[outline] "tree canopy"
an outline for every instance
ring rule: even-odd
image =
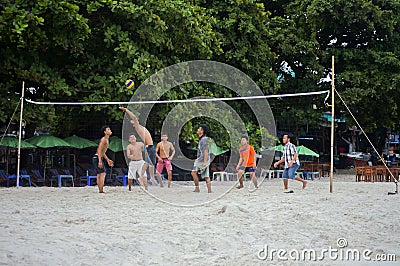
[[[329,88],[330,84],[321,80],[331,74],[331,55],[335,56],[335,86],[366,130],[373,131],[389,128],[399,131],[400,81],[400,2],[391,0],[366,0],[343,1],[311,0],[279,1],[225,0],[219,1],[197,0],[188,1],[180,0],[162,1],[64,0],[3,0],[0,11],[0,124],[7,125],[18,103],[23,80],[27,89],[25,97],[38,101],[128,101],[134,92],[124,88],[124,81],[131,77],[138,86],[159,70],[176,63],[199,59],[214,60],[236,67],[251,77],[265,94],[317,91]],[[24,118],[32,135],[34,128],[50,126],[55,134],[65,136],[124,119],[116,106],[97,105],[80,107],[46,106],[26,104]],[[321,122],[321,113],[329,109],[323,105],[323,96],[284,98],[270,101],[276,121],[293,124],[296,132],[306,123],[317,127]],[[217,85],[195,82],[178,86],[164,95],[164,99],[185,99],[198,96],[221,97],[236,96],[231,90]],[[240,102],[230,102],[229,105],[240,113],[253,140],[260,134],[254,115],[248,107]],[[160,127],[162,119],[175,105],[156,106],[153,118],[147,126],[154,131]],[[200,118],[188,122],[182,132],[184,138],[193,140],[193,123],[202,122]],[[215,122],[215,129],[222,139],[219,145],[226,147],[230,145],[222,125]],[[314,102],[319,110],[312,109]],[[339,102],[339,109],[346,110]]]

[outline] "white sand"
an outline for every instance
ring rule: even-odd
[[[296,193],[284,195],[281,180],[266,180],[259,190],[251,194],[247,189],[233,190],[220,199],[199,207],[177,207],[163,203],[136,188],[131,193],[124,187],[105,187],[106,194],[97,194],[97,187],[57,188],[42,187],[36,188],[0,188],[1,211],[0,218],[0,265],[211,265],[265,265],[271,262],[270,256],[264,261],[259,259],[259,251],[267,245],[269,249],[298,250],[315,249],[319,257],[323,249],[338,249],[337,238],[345,238],[349,246],[339,250],[357,249],[361,252],[368,248],[372,251],[371,258],[379,254],[395,254],[397,261],[387,265],[394,265],[400,261],[400,204],[399,195],[387,195],[388,191],[395,191],[394,183],[355,183],[353,176],[334,175],[333,194],[329,193],[329,178],[309,182],[308,187],[303,191],[299,182],[291,180],[289,185]],[[152,193],[173,203],[201,203],[222,194],[233,184],[221,183],[213,185],[213,196],[206,193],[205,184],[201,183],[201,193],[193,193],[190,186],[175,186],[171,189],[150,187]],[[272,264],[290,264],[310,265],[310,260],[295,262],[287,252],[288,261],[278,260],[275,253]],[[327,252],[323,261],[311,262],[315,265],[342,265],[343,261],[331,259]],[[362,257],[356,264],[366,264]]]

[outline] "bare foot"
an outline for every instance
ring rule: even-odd
[[[158,183],[154,180],[156,179],[152,179],[151,181],[153,185],[154,186],[158,186]]]
[[[199,188],[197,186],[193,192],[200,192]]]
[[[240,185],[235,188],[239,189],[243,188],[243,185]]]
[[[103,191],[99,191],[99,193],[106,193]]]
[[[307,185],[307,181],[304,181],[303,183],[303,187],[301,188],[305,189]]]

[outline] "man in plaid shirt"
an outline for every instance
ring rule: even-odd
[[[294,179],[300,181],[303,185],[303,190],[306,186],[308,182],[301,178],[296,175],[296,172],[300,165],[296,148],[296,146],[290,142],[290,138],[288,135],[284,135],[283,138],[283,143],[285,144],[283,153],[283,157],[278,161],[274,163],[274,167],[276,168],[279,164],[284,162],[285,163],[284,170],[282,177],[284,185],[285,192],[288,193],[293,193],[293,191],[292,190],[288,191],[288,180],[289,178]]]

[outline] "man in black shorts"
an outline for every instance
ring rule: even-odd
[[[97,183],[99,191],[99,193],[104,193],[103,189],[106,172],[105,165],[105,161],[111,168],[113,165],[113,161],[108,158],[106,154],[109,144],[109,137],[111,136],[112,132],[109,126],[103,126],[101,130],[104,135],[101,139],[98,146],[96,154],[92,157],[92,162],[97,174]]]
[[[149,131],[144,126],[140,125],[138,120],[137,118],[131,111],[124,107],[119,107],[119,109],[128,114],[131,119],[131,123],[135,129],[140,138],[141,138],[146,146],[146,149],[147,153],[145,156],[145,161],[148,165],[149,172],[151,177],[151,181],[153,185],[157,185],[157,183],[154,177],[155,168],[156,164],[156,150],[153,144],[153,140]],[[158,172],[156,172],[157,176],[159,182],[161,187],[163,187],[161,176]]]

